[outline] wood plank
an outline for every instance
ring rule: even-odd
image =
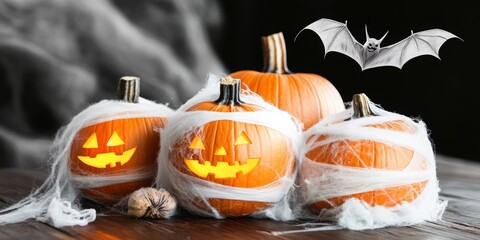
[[[31,239],[40,240],[47,239],[45,240],[52,239],[76,239],[70,235],[66,232],[62,230],[51,227],[49,225],[34,221],[28,221],[20,224],[12,224],[4,227],[0,227],[0,239]]]
[[[461,225],[470,226],[474,228],[479,235],[480,233],[478,230],[480,226],[480,164],[470,161],[466,161],[459,159],[442,156],[443,157],[437,158],[438,165],[437,170],[441,192],[440,193],[441,198],[449,201],[446,211],[443,216],[444,221]]]
[[[23,223],[9,225],[0,227],[0,239],[33,239],[37,240],[60,239],[75,239],[62,229],[57,229],[47,224],[31,220],[29,220]],[[0,201],[0,210],[8,206],[9,205],[5,203]]]
[[[457,240],[474,239],[478,239],[480,235],[480,231],[478,231],[478,228],[468,227],[470,226],[464,226],[460,224],[452,223],[445,221],[443,222],[428,223],[417,225],[412,226],[409,228],[414,228],[420,230],[424,232],[430,233],[434,236],[439,236],[443,237],[447,239]]]
[[[263,219],[243,218],[220,220],[205,218],[183,214],[167,220],[134,219],[118,211],[101,206],[87,199],[82,200],[83,207],[96,207],[98,214],[96,221],[84,227],[66,227],[59,229],[54,228],[49,225],[32,220],[23,223],[0,226],[0,239],[69,239],[76,238],[99,239],[124,239],[157,237],[163,239],[286,239],[390,239],[476,239],[480,234],[480,164],[444,157],[439,157],[437,169],[441,191],[441,198],[450,201],[442,221],[433,223],[429,222],[409,227],[389,227],[380,229],[361,231],[343,230],[325,231],[274,236],[274,232],[303,229],[306,221],[297,221],[285,222]],[[30,171],[11,169],[0,169],[0,208],[20,200],[43,182],[48,174],[37,171]]]
[[[447,179],[451,179],[451,178],[468,182],[478,182],[480,179],[480,164],[477,162],[460,159],[441,155],[436,157],[437,167],[437,174],[440,180]]]
[[[0,175],[0,208],[4,208],[22,199],[30,193],[36,188],[41,185],[47,176],[47,173],[35,170],[30,170],[2,169]],[[48,239],[74,239],[69,233],[61,229],[57,229],[47,224],[33,220],[28,220],[22,223],[0,226],[0,239],[33,239],[37,240]]]
[[[45,180],[48,175],[47,173],[35,170],[29,170],[7,169],[0,169],[1,172],[0,177],[0,200],[8,204],[12,204],[19,201],[31,193],[34,189],[39,187]]]

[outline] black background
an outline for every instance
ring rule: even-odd
[[[229,71],[235,71],[247,69],[261,70],[263,63],[260,37],[283,31],[286,42],[289,69],[295,72],[309,72],[321,75],[334,84],[346,103],[350,101],[353,94],[363,92],[374,102],[381,105],[384,109],[421,119],[427,124],[433,144],[437,153],[476,161],[480,161],[478,133],[480,133],[477,112],[480,107],[478,96],[479,49],[480,13],[479,9],[473,6],[474,2],[448,1],[293,1],[267,1],[244,0],[240,1],[221,1],[225,20],[222,34],[215,39],[217,52]],[[409,36],[411,29],[415,32],[434,28],[438,28],[451,32],[462,39],[449,39],[440,49],[440,60],[432,56],[423,56],[412,59],[404,65],[402,70],[392,67],[381,67],[363,71],[355,61],[344,55],[337,53],[329,53],[324,57],[325,52],[322,41],[313,31],[304,31],[293,41],[298,32],[306,26],[321,18],[328,18],[342,22],[348,19],[348,26],[354,37],[361,43],[365,42],[364,27],[367,23],[370,37],[380,39],[388,30],[389,32],[381,46],[393,44]]]

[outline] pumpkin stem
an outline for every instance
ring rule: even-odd
[[[372,111],[370,107],[370,102],[367,96],[363,93],[358,93],[360,94],[355,94],[352,99],[353,114],[352,117],[353,119],[358,118],[366,117],[369,116],[373,116],[375,115]]]
[[[261,38],[263,47],[264,67],[263,72],[280,74],[291,73],[287,65],[287,58],[285,42],[284,37],[282,32],[281,32],[270,35]]]
[[[220,94],[219,98],[214,102],[218,104],[229,105],[240,105],[244,103],[240,100],[240,79],[235,79],[229,76],[226,76],[220,80]]]
[[[138,103],[139,101],[140,86],[139,84],[140,78],[132,76],[124,76],[122,77],[121,77],[118,84],[117,93],[117,99],[125,101],[131,103]]]

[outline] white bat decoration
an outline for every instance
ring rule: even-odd
[[[378,67],[387,66],[393,66],[401,69],[405,63],[413,58],[424,55],[431,55],[439,59],[439,49],[448,39],[455,38],[462,39],[449,32],[439,29],[433,29],[417,32],[412,31],[410,36],[394,44],[384,47],[379,46],[381,43],[388,33],[388,32],[379,40],[369,37],[366,24],[365,26],[366,40],[365,44],[359,43],[353,36],[347,27],[347,21],[343,23],[329,19],[323,18],[312,23],[300,31],[297,36],[305,29],[309,29],[315,32],[321,39],[325,48],[325,55],[331,51],[340,53],[348,56],[355,60],[360,66],[362,70]]]

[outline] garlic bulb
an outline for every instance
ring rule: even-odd
[[[134,217],[161,218],[169,218],[175,213],[177,202],[170,193],[163,189],[157,189],[148,187],[150,188],[141,188],[132,193],[128,201],[128,210],[127,214]]]

